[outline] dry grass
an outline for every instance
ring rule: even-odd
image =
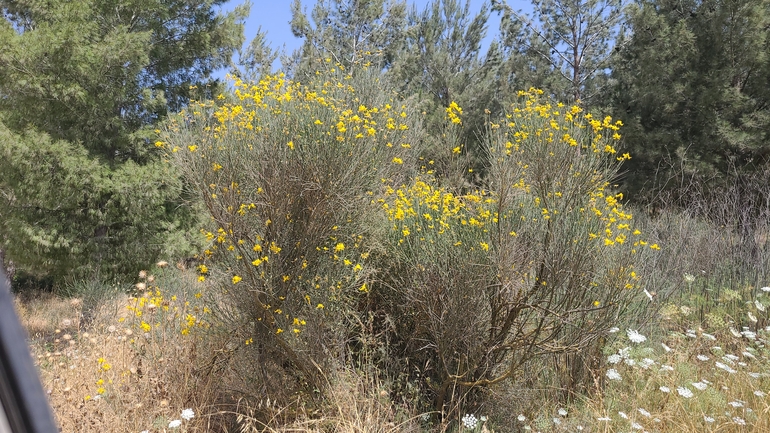
[[[426,430],[420,425],[419,416],[413,416],[393,402],[390,397],[391,393],[387,386],[377,379],[358,372],[347,370],[340,370],[333,373],[332,377],[328,378],[328,386],[326,404],[317,415],[305,414],[304,418],[284,425],[274,422],[280,419],[282,409],[273,408],[273,415],[270,422],[264,422],[253,416],[254,410],[248,410],[238,416],[241,433],[253,433],[265,431],[276,433],[301,432],[313,433],[322,432],[335,432],[346,433],[365,432],[370,433],[418,432]],[[259,410],[264,409],[260,404]]]
[[[59,424],[64,432],[119,432],[164,431],[172,420],[178,420],[183,409],[193,409],[197,416],[182,426],[188,431],[209,431],[211,427],[205,414],[212,407],[214,391],[210,378],[199,373],[209,354],[198,336],[183,336],[177,332],[177,320],[186,314],[184,293],[175,301],[168,299],[171,314],[151,314],[145,309],[144,318],[155,327],[150,333],[142,332],[141,323],[126,306],[135,305],[138,299],[123,295],[106,299],[85,311],[81,299],[62,299],[52,295],[40,295],[17,301],[18,313],[31,338],[31,351],[41,373],[41,379]],[[84,316],[91,318],[85,324]]]

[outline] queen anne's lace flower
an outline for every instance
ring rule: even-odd
[[[462,420],[461,420],[464,426],[469,429],[474,429],[476,426],[478,422],[477,418],[472,414],[467,414],[463,416]]]
[[[693,395],[692,391],[685,387],[679,387],[678,386],[677,391],[679,395],[685,398],[689,398],[693,397]]]
[[[627,329],[627,335],[630,341],[637,344],[645,342],[647,339],[644,335],[640,334],[637,330]]]
[[[607,378],[611,380],[620,381],[622,380],[622,376],[619,374],[617,370],[613,369],[609,369],[606,374]]]

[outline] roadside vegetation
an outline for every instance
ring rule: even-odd
[[[57,5],[58,20],[24,3],[0,3],[5,18],[0,37],[10,48],[0,56],[0,254],[12,274],[18,313],[30,336],[30,347],[62,431],[86,432],[467,432],[762,432],[770,430],[770,310],[770,170],[767,166],[765,90],[756,84],[768,59],[710,43],[708,53],[730,53],[732,60],[705,67],[704,43],[724,25],[700,26],[701,12],[735,26],[724,14],[743,19],[745,32],[730,40],[751,52],[764,22],[765,0],[716,6],[704,1],[685,14],[679,4],[540,1],[529,19],[496,1],[473,16],[455,0],[436,0],[421,14],[398,2],[319,2],[310,16],[294,1],[292,31],[306,43],[273,73],[276,55],[261,32],[234,64],[228,60],[240,44],[245,8],[219,15],[210,5],[175,1],[172,16],[126,26],[122,13],[94,28],[92,18],[105,16],[105,4],[82,0],[77,7]],[[90,54],[58,57],[67,82],[49,92],[54,103],[94,113],[93,119],[42,114],[30,108],[59,72],[44,61],[47,48],[71,43]],[[678,91],[663,95],[642,58],[682,48],[692,74],[676,74],[677,62],[661,66]],[[102,87],[85,73],[121,36],[132,49],[102,59],[134,66]],[[594,41],[578,63],[566,61],[570,16],[593,17],[573,34]],[[491,11],[501,15],[499,39],[481,56],[480,47]],[[648,33],[669,37],[676,30],[687,47],[658,47]],[[210,71],[229,63],[231,73],[224,83],[210,78]],[[35,85],[22,79],[8,63],[31,67]],[[698,75],[733,79],[702,89]],[[167,41],[178,22],[187,48]],[[622,18],[645,32],[622,32]],[[126,81],[119,96],[104,92]]]

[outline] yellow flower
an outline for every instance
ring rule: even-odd
[[[198,146],[196,145],[192,145],[188,146],[189,151],[192,152],[196,152],[198,148]]]
[[[293,141],[289,141],[287,144],[288,147],[292,150],[294,149],[294,145]]]
[[[325,306],[321,303],[319,303],[316,308],[319,309],[323,309],[324,307]]]
[[[240,276],[236,275],[232,277],[232,282],[233,284],[237,284],[238,282],[242,281],[242,278]]]
[[[337,244],[334,249],[335,252],[340,252],[344,250],[345,249],[345,245],[342,243],[337,243]]]
[[[398,157],[394,157],[392,160],[393,163],[398,164],[403,164],[403,160],[402,159]]]

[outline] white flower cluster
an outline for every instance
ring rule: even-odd
[[[467,414],[463,416],[462,420],[461,420],[464,426],[469,429],[474,429],[478,423],[478,421],[474,414]]]
[[[180,416],[183,420],[188,421],[194,418],[195,415],[193,410],[188,408],[183,410]],[[179,428],[182,424],[182,420],[176,419],[178,420],[172,420],[168,425],[168,429],[174,429]]]
[[[609,369],[606,373],[607,378],[614,381],[621,381],[622,377],[617,370],[613,369]]]
[[[645,342],[647,339],[644,335],[640,334],[637,330],[627,329],[627,335],[630,341],[633,343],[639,344]]]

